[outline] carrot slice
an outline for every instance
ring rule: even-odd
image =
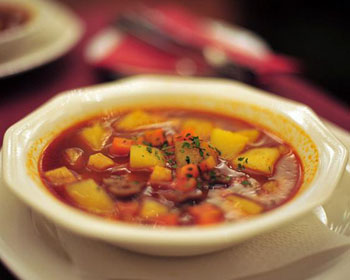
[[[118,137],[114,137],[112,144],[109,151],[111,152],[109,153],[116,155],[125,156],[129,154],[130,153],[130,149],[133,143],[134,142],[130,139]]]
[[[214,157],[212,156],[210,156],[204,160],[203,161],[199,163],[199,167],[201,171],[207,171],[213,169],[216,165],[216,161]]]
[[[178,174],[178,178],[184,178],[182,179],[191,178],[195,178],[199,176],[199,171],[197,165],[193,164],[188,164],[180,168]]]
[[[188,211],[192,216],[197,224],[202,225],[207,225],[214,224],[218,223],[222,221],[224,217],[222,212],[219,208],[212,204],[208,203],[204,203],[194,206],[188,208]]]
[[[152,146],[158,146],[162,145],[165,141],[164,133],[162,128],[157,129],[148,131],[147,130],[144,134],[145,140],[146,141],[152,144]]]
[[[195,137],[197,136],[192,128],[188,128],[181,131],[180,134],[175,135],[174,140],[177,141],[190,141]]]
[[[197,182],[195,178],[178,178],[175,182],[175,189],[185,192],[193,191],[196,188]]]
[[[179,218],[178,214],[174,213],[171,213],[167,214],[161,215],[157,217],[152,220],[155,224],[160,225],[167,225],[165,226],[177,225],[178,223],[178,218]]]
[[[118,211],[121,217],[125,220],[131,220],[138,214],[139,208],[139,203],[135,201],[124,202],[122,201],[118,201],[116,204]]]

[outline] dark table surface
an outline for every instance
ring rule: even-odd
[[[71,1],[67,0],[61,2],[66,2],[84,22],[86,30],[82,39],[69,53],[57,60],[49,64],[28,72],[18,75],[0,80],[0,147],[2,144],[2,139],[6,129],[52,97],[58,93],[69,89],[91,85],[98,83],[102,81],[93,68],[85,63],[82,53],[89,39],[98,31],[109,23],[118,12],[126,7],[125,1],[119,1],[117,4],[113,1]],[[321,89],[313,88],[302,93],[298,92],[299,86],[296,84],[291,85],[296,89],[294,93],[283,92],[277,83],[275,86],[270,86],[267,90],[288,98],[303,102],[312,108],[322,117],[340,126],[350,132],[350,119],[349,108],[344,104],[340,104],[328,95],[323,94]],[[13,278],[5,267],[0,265],[0,275],[4,275],[2,279]],[[289,78],[281,76],[280,80]],[[220,10],[215,12],[220,15]]]

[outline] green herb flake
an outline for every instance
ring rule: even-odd
[[[189,156],[186,156],[185,161],[188,163],[186,164],[190,164],[191,161]]]
[[[155,151],[155,156],[156,156],[159,161],[160,159],[160,157],[158,151]]]
[[[221,151],[219,149],[215,148],[215,150],[219,155],[220,156],[221,155]]]
[[[204,157],[204,154],[202,149],[199,149],[199,153],[202,158]]]
[[[245,180],[241,182],[241,184],[247,186],[247,185],[251,185],[251,183],[247,180]]]
[[[152,148],[149,146],[147,146],[146,150],[150,153],[152,153]]]
[[[194,176],[191,174],[186,174],[187,179],[188,178],[192,178]]]
[[[194,147],[200,148],[200,141],[198,136],[193,137],[193,141],[192,139],[194,145],[196,146]]]
[[[143,144],[147,146],[152,147],[152,144],[149,142],[143,141]]]
[[[191,148],[191,146],[189,142],[185,142],[182,144],[182,148]]]
[[[244,159],[244,157],[240,157],[239,156],[238,161],[243,161]]]
[[[240,163],[238,163],[238,169],[240,170],[244,170],[245,168],[245,166]]]

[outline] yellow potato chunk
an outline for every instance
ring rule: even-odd
[[[165,162],[164,157],[162,153],[159,149],[152,147],[144,145],[132,145],[130,149],[130,167],[133,168],[145,168],[157,166],[161,166],[163,167],[165,166]]]
[[[114,165],[115,164],[113,160],[101,153],[95,153],[97,154],[90,155],[87,166],[90,168],[98,170],[104,170]]]
[[[63,167],[58,168],[45,172],[45,176],[47,180],[51,183],[55,185],[61,185],[71,183],[77,181],[77,179],[73,173],[66,167],[65,166]]]
[[[73,199],[80,207],[94,213],[102,214],[106,214],[111,213],[115,210],[115,206],[113,201],[107,194],[104,189],[97,185],[93,179],[89,179],[75,183],[66,186],[66,190],[71,199]]]
[[[148,218],[155,218],[161,215],[169,213],[168,212],[168,208],[164,205],[154,200],[150,199],[147,199],[143,201],[140,212],[140,216],[147,219]]]
[[[226,197],[226,199],[230,205],[231,206],[247,214],[252,215],[261,213],[263,211],[263,207],[257,203],[253,201],[239,196],[234,195],[230,195]]]
[[[103,148],[111,134],[111,131],[105,128],[101,125],[101,124],[97,123],[92,126],[83,128],[80,133],[80,135],[82,139],[91,149],[95,151],[99,151]]]
[[[268,175],[271,175],[273,172],[275,163],[280,156],[280,152],[278,148],[264,147],[266,148],[254,148],[247,151],[241,154],[234,159],[233,164],[239,167],[240,165],[250,169],[258,171]]]
[[[173,180],[172,179],[172,173],[170,169],[163,167],[159,166],[155,166],[155,167],[152,173],[150,178],[151,182],[169,181]]]
[[[257,140],[260,135],[260,132],[258,130],[252,129],[249,129],[245,130],[241,130],[236,132],[238,133],[247,137],[249,138],[248,143],[253,143]]]
[[[212,132],[211,134],[211,138],[210,143],[221,152],[221,156],[226,159],[228,160],[232,160],[235,156],[241,152],[249,141],[249,138],[239,133],[229,131],[217,128],[215,128]]]
[[[212,131],[214,127],[212,123],[211,122],[198,119],[187,119],[183,124],[182,129],[193,129],[194,133],[199,136],[200,139],[204,139],[205,140],[209,139],[211,132]]]
[[[155,123],[162,121],[162,120],[159,116],[155,116],[146,112],[141,110],[137,110],[129,113],[126,115],[115,125],[117,129],[128,130],[136,129],[137,128],[141,126],[147,125]]]

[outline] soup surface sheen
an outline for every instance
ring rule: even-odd
[[[111,219],[133,223],[172,226],[207,225],[234,221],[263,213],[281,205],[293,197],[301,183],[303,175],[299,158],[290,146],[282,140],[263,129],[231,117],[207,112],[174,108],[172,109],[132,110],[112,113],[87,120],[65,130],[48,145],[41,157],[39,169],[42,180],[51,192],[62,201],[81,210]]]

